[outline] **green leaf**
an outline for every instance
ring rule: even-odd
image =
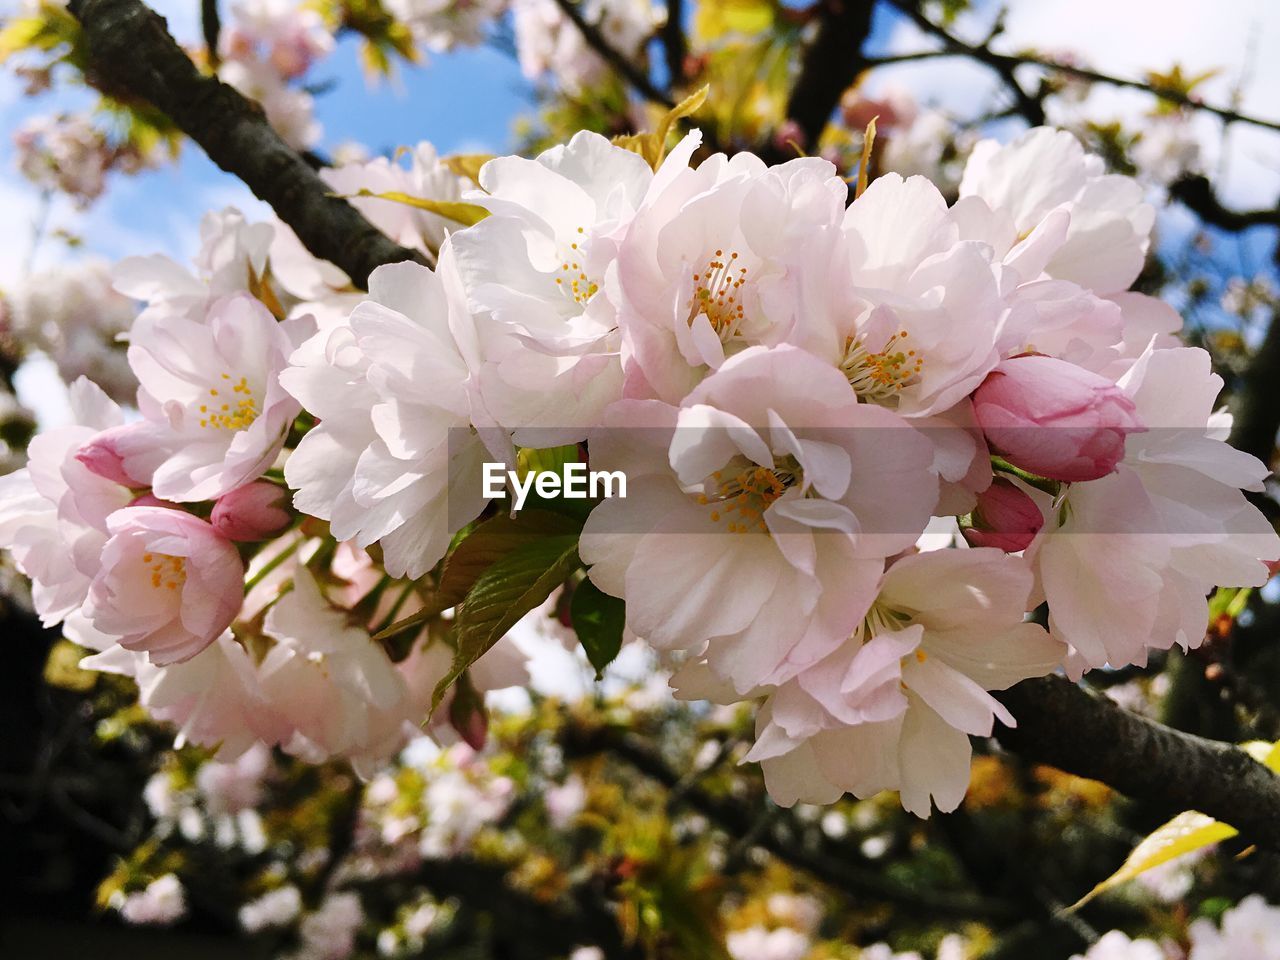
[[[577,553],[578,534],[574,532],[529,539],[486,568],[476,581],[458,609],[455,630],[456,648],[452,667],[435,689],[431,708],[433,712],[457,678],[505,635],[518,620],[545,600],[555,588],[563,583],[580,563]]]
[[[621,647],[625,622],[625,605],[623,600],[604,593],[589,579],[584,579],[573,592],[570,609],[572,624],[589,661],[596,671],[596,678],[600,679],[605,669],[617,656]]]
[[[442,610],[461,603],[486,569],[507,555],[541,537],[577,534],[581,526],[565,515],[547,511],[526,509],[514,516],[500,514],[479,525],[471,534],[461,541],[447,558],[441,575],[438,590]]]
[[[580,462],[578,446],[573,444],[550,448],[520,448],[517,454],[517,473],[522,481],[529,472],[553,472],[563,475],[563,469],[566,464]]]
[[[360,189],[357,193],[348,195],[333,194],[340,199],[373,198],[386,200],[428,211],[466,226],[475,225],[490,214],[486,208],[475,204],[453,201],[442,201],[417,197],[398,191],[374,192],[367,189]]]
[[[578,533],[581,524],[562,514],[537,510],[524,510],[514,517],[504,514],[496,516],[477,526],[457,543],[446,558],[436,591],[420,609],[386,627],[371,638],[376,642],[386,641],[460,604],[484,571],[506,555],[540,537]]]

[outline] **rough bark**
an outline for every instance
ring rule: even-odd
[[[381,264],[407,260],[425,261],[419,253],[390,241],[346,201],[330,196],[330,189],[296,150],[287,145],[269,124],[258,106],[215,77],[202,74],[168,32],[165,21],[138,0],[72,0],[68,7],[82,24],[89,60],[86,78],[102,91],[126,103],[143,101],[159,109],[208,154],[222,169],[239,177],[258,197],[268,203],[313,254],[340,266],[357,286],[365,287],[369,273]]]
[[[1248,839],[1262,846],[1280,850],[1280,778],[1235,745],[1214,741],[1178,731],[1124,710],[1105,697],[1091,693],[1061,677],[1051,676],[1025,681],[998,695],[1018,720],[1017,728],[998,730],[999,743],[1028,759],[1107,784],[1120,792],[1170,814],[1194,809],[1235,826]]]

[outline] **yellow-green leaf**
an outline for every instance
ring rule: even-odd
[[[865,130],[858,176],[855,195],[855,199],[863,194],[867,187],[868,183],[870,164],[876,133],[876,121],[879,117],[872,117],[867,124]]]
[[[773,28],[776,16],[776,6],[768,0],[703,0],[697,7],[694,17],[694,34],[704,43],[711,43],[727,35],[753,36]]]
[[[614,137],[613,144],[639,154],[656,170],[665,156],[667,139],[676,121],[693,114],[701,107],[706,100],[709,90],[709,86],[705,86],[687,97],[666,113],[652,132]]]
[[[1136,847],[1119,870],[1093,888],[1088,894],[1069,909],[1075,911],[1104,892],[1131,880],[1145,872],[1187,854],[1236,836],[1239,832],[1234,828],[1197,811],[1187,811],[1177,816],[1156,830]]]
[[[463,202],[434,200],[427,198],[416,197],[397,191],[391,191],[376,193],[367,189],[361,189],[355,194],[346,195],[336,194],[332,195],[342,199],[365,198],[375,198],[399,203],[428,211],[467,226],[475,225],[489,215],[489,211],[481,206]]]
[[[481,167],[495,156],[489,154],[458,154],[442,158],[443,164],[456,175],[468,178],[479,185],[479,174]]]

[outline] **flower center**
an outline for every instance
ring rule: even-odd
[[[858,397],[872,403],[885,404],[896,399],[901,390],[919,382],[925,360],[908,344],[909,334],[904,330],[893,334],[880,352],[870,352],[860,338],[849,337],[846,342],[845,355],[840,366]]]
[[[767,532],[767,525],[764,519],[764,512],[791,487],[800,482],[802,469],[792,456],[777,459],[772,469],[737,458],[723,469],[712,474],[704,485],[704,492],[697,497],[701,505],[715,505],[709,517],[714,522],[726,521],[728,530],[734,533]]]
[[[186,582],[185,558],[164,554],[145,553],[142,558],[143,563],[148,566],[152,588],[157,589],[177,590]]]
[[[569,248],[562,261],[559,270],[560,276],[555,277],[555,283],[563,293],[579,305],[585,306],[599,291],[599,284],[588,277],[581,265],[582,257],[581,242],[585,234],[584,227],[577,227],[578,239],[570,243]]]
[[[705,315],[722,342],[729,340],[737,331],[744,318],[744,307],[741,300],[740,290],[748,280],[749,269],[736,263],[739,258],[739,253],[731,251],[726,258],[723,250],[717,250],[702,272],[693,274],[695,289],[689,305],[689,324],[693,323],[699,314]]]
[[[220,377],[224,382],[222,388],[212,387],[208,390],[209,400],[199,406],[200,426],[206,428],[236,430],[247,429],[256,419],[261,411],[245,376],[234,382],[230,373],[223,372]]]

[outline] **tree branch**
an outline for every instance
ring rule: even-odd
[[[685,78],[685,65],[688,52],[687,41],[683,21],[683,0],[666,0],[666,20],[661,31],[661,35],[669,77],[668,85],[674,90],[682,86]]]
[[[1017,912],[1012,905],[1002,900],[903,885],[870,866],[860,865],[866,860],[855,846],[836,842],[822,834],[815,835],[813,844],[802,843],[799,838],[800,828],[788,810],[775,809],[769,820],[761,824],[761,806],[712,792],[679,774],[644,737],[611,726],[589,727],[569,724],[562,734],[562,745],[567,756],[613,755],[674,792],[678,790],[678,800],[706,817],[732,837],[746,839],[750,845],[760,847],[780,859],[853,896],[925,910],[939,916],[1011,919]]]
[[[1212,114],[1228,122],[1239,122],[1280,131],[1280,122],[1251,117],[1235,110],[1206,104],[1178,89],[1155,85],[1149,82],[1118,77],[1082,67],[1058,62],[1050,58],[1028,53],[1012,55],[998,53],[985,44],[977,46],[965,43],[923,15],[911,0],[887,0],[924,31],[940,40],[945,48],[941,51],[907,54],[895,59],[917,59],[929,56],[965,56],[986,64],[1007,80],[1016,95],[1028,96],[1012,77],[1017,66],[1032,65],[1063,73],[1077,78],[1119,87],[1140,90],[1166,101]],[[1035,126],[1044,122],[1042,112]]]
[[[1032,761],[1048,764],[1072,774],[1100,781],[1167,814],[1194,809],[1228,823],[1258,845],[1280,850],[1280,778],[1236,746],[1187,734],[1129,712],[1110,701],[1060,677],[1050,676],[1024,681],[997,696],[1017,718],[1018,727],[997,731],[999,743]]]
[[[801,146],[809,151],[817,143],[841,96],[868,64],[860,51],[870,31],[875,0],[825,0],[820,9],[818,33],[803,55],[799,76],[789,96],[786,117],[799,128]]]
[[[1015,70],[1023,61],[1018,58],[1007,57],[992,51],[986,43],[979,45],[967,44],[927,18],[911,0],[888,0],[891,4],[910,19],[922,30],[943,42],[943,50],[904,55],[898,59],[921,58],[930,53],[934,56],[964,56],[982,63],[994,71],[1002,80],[1014,97],[1016,112],[1025,118],[1032,127],[1045,124],[1044,108],[1040,98],[1028,93],[1016,79]]]
[[[581,33],[591,48],[631,86],[642,96],[669,109],[676,105],[671,97],[657,88],[645,72],[611,44],[596,25],[588,22],[584,19],[575,0],[555,0],[556,4]]]
[[[105,92],[126,102],[142,100],[156,107],[202,147],[220,168],[239,177],[290,226],[310,252],[342,268],[356,285],[365,287],[369,273],[381,264],[409,260],[426,263],[420,253],[398,245],[381,233],[346,201],[330,196],[329,187],[267,122],[260,108],[215,77],[202,75],[169,34],[165,21],[138,0],[72,0],[68,8],[82,23],[89,58],[86,79]]]
[[[1274,208],[1238,211],[1227,208],[1218,199],[1209,180],[1202,176],[1187,176],[1169,185],[1170,196],[1184,205],[1205,222],[1222,229],[1235,232],[1258,226],[1280,226],[1280,205]]]
[[[508,881],[509,867],[464,856],[438,860],[428,859],[403,874],[376,878],[377,885],[391,879],[423,885],[441,900],[455,898],[477,910],[490,912],[499,922],[503,941],[523,943],[530,949],[519,956],[563,956],[585,943],[599,947],[608,960],[638,960],[642,950],[625,940],[614,912],[599,891],[580,886],[570,895],[547,901],[512,886]],[[371,881],[347,881],[343,887],[358,889],[372,885]]]

